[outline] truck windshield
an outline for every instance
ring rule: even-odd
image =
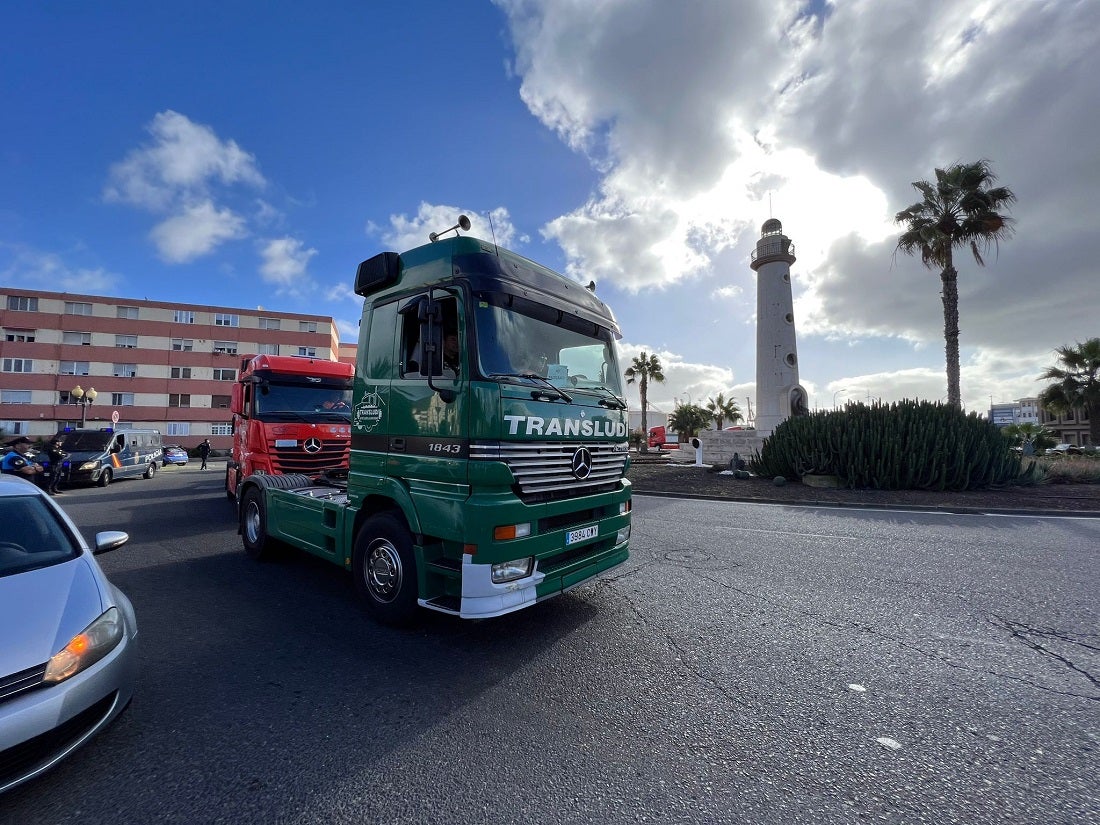
[[[253,405],[253,417],[262,420],[341,420],[350,422],[352,389],[320,385],[282,384],[265,382],[256,386]]]
[[[623,396],[617,350],[613,334],[607,329],[574,317],[562,317],[557,310],[516,301],[512,307],[494,305],[485,299],[476,302],[475,319],[481,374],[488,376],[505,376],[521,380],[523,376],[535,376],[569,392],[589,390],[600,395]]]

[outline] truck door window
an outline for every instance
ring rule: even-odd
[[[425,377],[428,365],[428,354],[425,350],[425,342],[421,340],[421,330],[420,309],[423,298],[419,298],[407,303],[401,311],[400,350],[401,372],[404,378]],[[442,335],[451,334],[458,336],[458,310],[456,298],[437,299],[440,311]],[[442,353],[436,353],[434,368],[436,376],[441,374]],[[454,367],[457,363],[452,361],[451,372],[455,373]]]

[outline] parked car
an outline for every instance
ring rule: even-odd
[[[1061,443],[1047,450],[1047,455],[1073,455],[1082,454],[1082,448],[1076,445],[1067,443]]]
[[[188,454],[186,450],[178,445],[164,445],[163,452],[162,466],[166,466],[170,464],[182,466],[186,465],[188,461]]]
[[[130,600],[108,581],[94,556],[124,545],[129,535],[120,531],[98,532],[93,552],[63,510],[42,489],[14,475],[0,475],[0,604],[0,628],[4,628],[0,654],[0,793],[37,776],[77,749],[116,718],[131,701],[136,673],[136,620]]]

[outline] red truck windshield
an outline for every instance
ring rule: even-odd
[[[294,420],[350,422],[352,395],[352,389],[316,384],[280,384],[265,382],[257,387],[254,397],[252,418],[263,421]]]

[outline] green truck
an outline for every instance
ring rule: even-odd
[[[383,252],[359,265],[354,291],[364,298],[355,371],[350,462],[347,469],[318,476],[252,474],[242,479],[238,493],[239,527],[245,551],[261,559],[289,544],[349,569],[368,612],[384,623],[402,623],[422,607],[466,618],[488,618],[512,612],[564,592],[627,560],[631,520],[627,415],[617,350],[618,326],[609,308],[589,289],[519,255],[468,235],[440,239],[433,233],[431,243],[404,253]]]

